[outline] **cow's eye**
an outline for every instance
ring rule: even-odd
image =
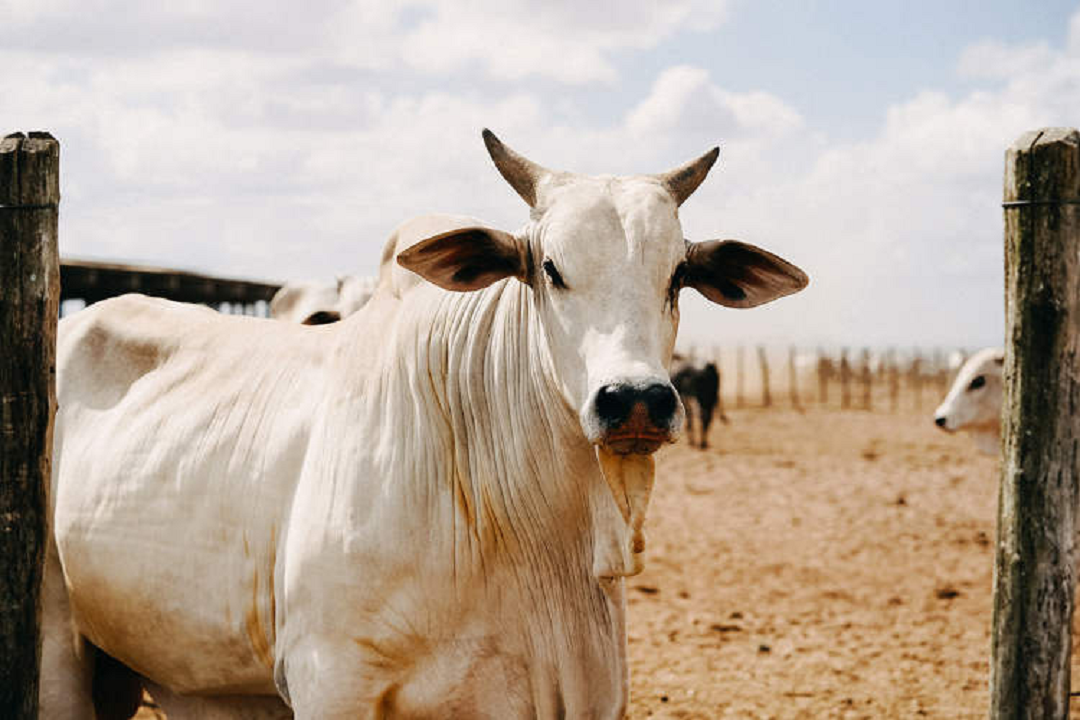
[[[986,379],[984,375],[979,375],[972,380],[969,385],[968,388],[969,391],[977,390],[985,385]]]
[[[566,289],[566,285],[562,277],[552,261],[553,260],[547,259],[543,262],[542,266],[550,281],[554,287],[561,289]]]

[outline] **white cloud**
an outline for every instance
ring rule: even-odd
[[[660,4],[646,0],[624,0],[615,8],[605,3],[523,0],[495,2],[440,0],[312,0],[308,2],[217,2],[147,3],[134,0],[50,0],[41,3],[13,0],[5,18],[5,48],[72,57],[125,57],[145,59],[182,49],[198,48],[335,63],[356,70],[412,68],[434,74],[475,68],[479,75],[512,80],[539,77],[574,84],[615,81],[617,74],[611,58],[621,52],[651,48],[680,31],[710,31],[725,19],[727,2],[712,0],[674,0]]]
[[[625,113],[596,122],[544,85],[489,83],[483,77],[546,77],[568,82],[613,80],[617,53],[648,47],[690,27],[720,24],[724,14],[689,0],[659,7],[636,1],[606,23],[597,4],[559,2],[535,21],[534,5],[509,1],[490,19],[477,6],[403,2],[332,4],[288,18],[303,41],[267,40],[261,15],[231,44],[212,32],[194,45],[185,38],[211,26],[236,24],[237,5],[206,3],[153,16],[142,29],[162,42],[133,42],[105,53],[84,42],[60,51],[44,41],[0,49],[0,116],[14,129],[50,129],[61,139],[63,169],[62,252],[147,261],[238,275],[281,279],[374,271],[383,239],[396,222],[422,211],[464,212],[512,229],[526,218],[525,208],[492,168],[478,135],[485,125],[542,165],[590,173],[660,172],[721,144],[721,162],[681,212],[690,238],[737,237],[785,255],[811,272],[812,286],[803,296],[750,313],[728,312],[719,323],[736,336],[771,340],[892,342],[915,334],[964,343],[989,340],[1000,330],[1001,255],[1000,200],[1003,151],[1020,133],[1038,126],[1076,123],[1080,108],[1080,12],[1073,19],[1069,49],[982,43],[965,51],[957,70],[978,81],[979,89],[958,97],[928,89],[886,109],[877,135],[861,142],[825,138],[781,97],[762,91],[735,92],[702,66],[676,65],[662,72]],[[439,82],[410,82],[382,67],[396,64],[440,74],[452,66],[478,70],[467,91],[435,90]],[[684,306],[684,338],[715,343],[716,310],[689,298]],[[72,11],[73,3],[16,4],[14,20],[25,30]],[[137,3],[108,7],[148,13]]]
[[[678,66],[665,70],[653,85],[650,94],[630,112],[625,125],[632,135],[641,139],[674,135],[709,138],[744,138],[751,135],[779,137],[799,129],[803,122],[798,113],[774,96],[761,91],[740,94],[729,92],[713,84],[706,69],[688,66]]]
[[[1080,11],[1074,13],[1070,19],[1067,44],[1068,53],[1074,56],[1080,56]]]
[[[973,78],[1006,79],[1014,75],[1030,73],[1033,69],[1045,67],[1048,62],[1052,60],[1054,53],[1047,43],[1043,42],[1017,47],[993,40],[986,40],[965,49],[961,57],[958,69],[961,76]]]
[[[492,76],[515,80],[531,76],[548,77],[567,83],[612,82],[618,77],[610,56],[620,51],[648,49],[682,29],[711,30],[726,16],[726,3],[691,0],[658,3],[647,0],[624,0],[615,8],[605,3],[587,3],[565,0],[541,4],[519,0],[498,3],[464,2],[436,2],[418,28],[406,36],[403,53],[408,62],[421,69],[437,72],[460,67],[473,60]]]

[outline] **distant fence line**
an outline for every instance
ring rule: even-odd
[[[965,348],[890,348],[883,350],[844,347],[836,350],[787,348],[786,355],[774,348],[733,346],[692,351],[688,354],[702,361],[708,360],[716,363],[721,375],[721,395],[725,401],[734,401],[734,407],[791,408],[801,411],[812,406],[835,406],[841,409],[870,411],[879,410],[894,412],[927,409],[937,405],[946,393],[963,361],[975,351]],[[748,353],[756,355],[757,363],[746,362]],[[775,373],[773,368],[783,368],[786,363],[787,372]]]

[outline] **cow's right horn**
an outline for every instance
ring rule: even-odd
[[[490,155],[496,167],[504,178],[530,207],[535,207],[537,202],[537,187],[542,179],[551,173],[550,171],[520,155],[502,143],[490,130],[485,128],[482,133],[483,139]]]
[[[703,181],[719,156],[719,147],[714,147],[702,156],[668,172],[658,175],[658,179],[666,186],[679,206],[692,194]]]

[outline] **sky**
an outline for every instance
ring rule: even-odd
[[[5,29],[0,45],[0,132],[48,130],[61,142],[60,248],[63,256],[144,263],[277,282],[376,273],[382,242],[400,221],[425,212],[461,212],[512,232],[527,221],[527,208],[493,168],[479,136],[485,126],[516,150],[547,167],[578,172],[628,174],[665,171],[720,145],[721,160],[679,213],[690,240],[735,238],[761,246],[801,266],[812,278],[808,290],[752,311],[724,309],[684,291],[681,344],[722,346],[734,344],[979,347],[1003,342],[1002,178],[1005,149],[1023,133],[1042,126],[1080,126],[1080,4],[1074,2],[773,0],[463,1],[422,0],[150,3],[137,0],[0,0]]]

